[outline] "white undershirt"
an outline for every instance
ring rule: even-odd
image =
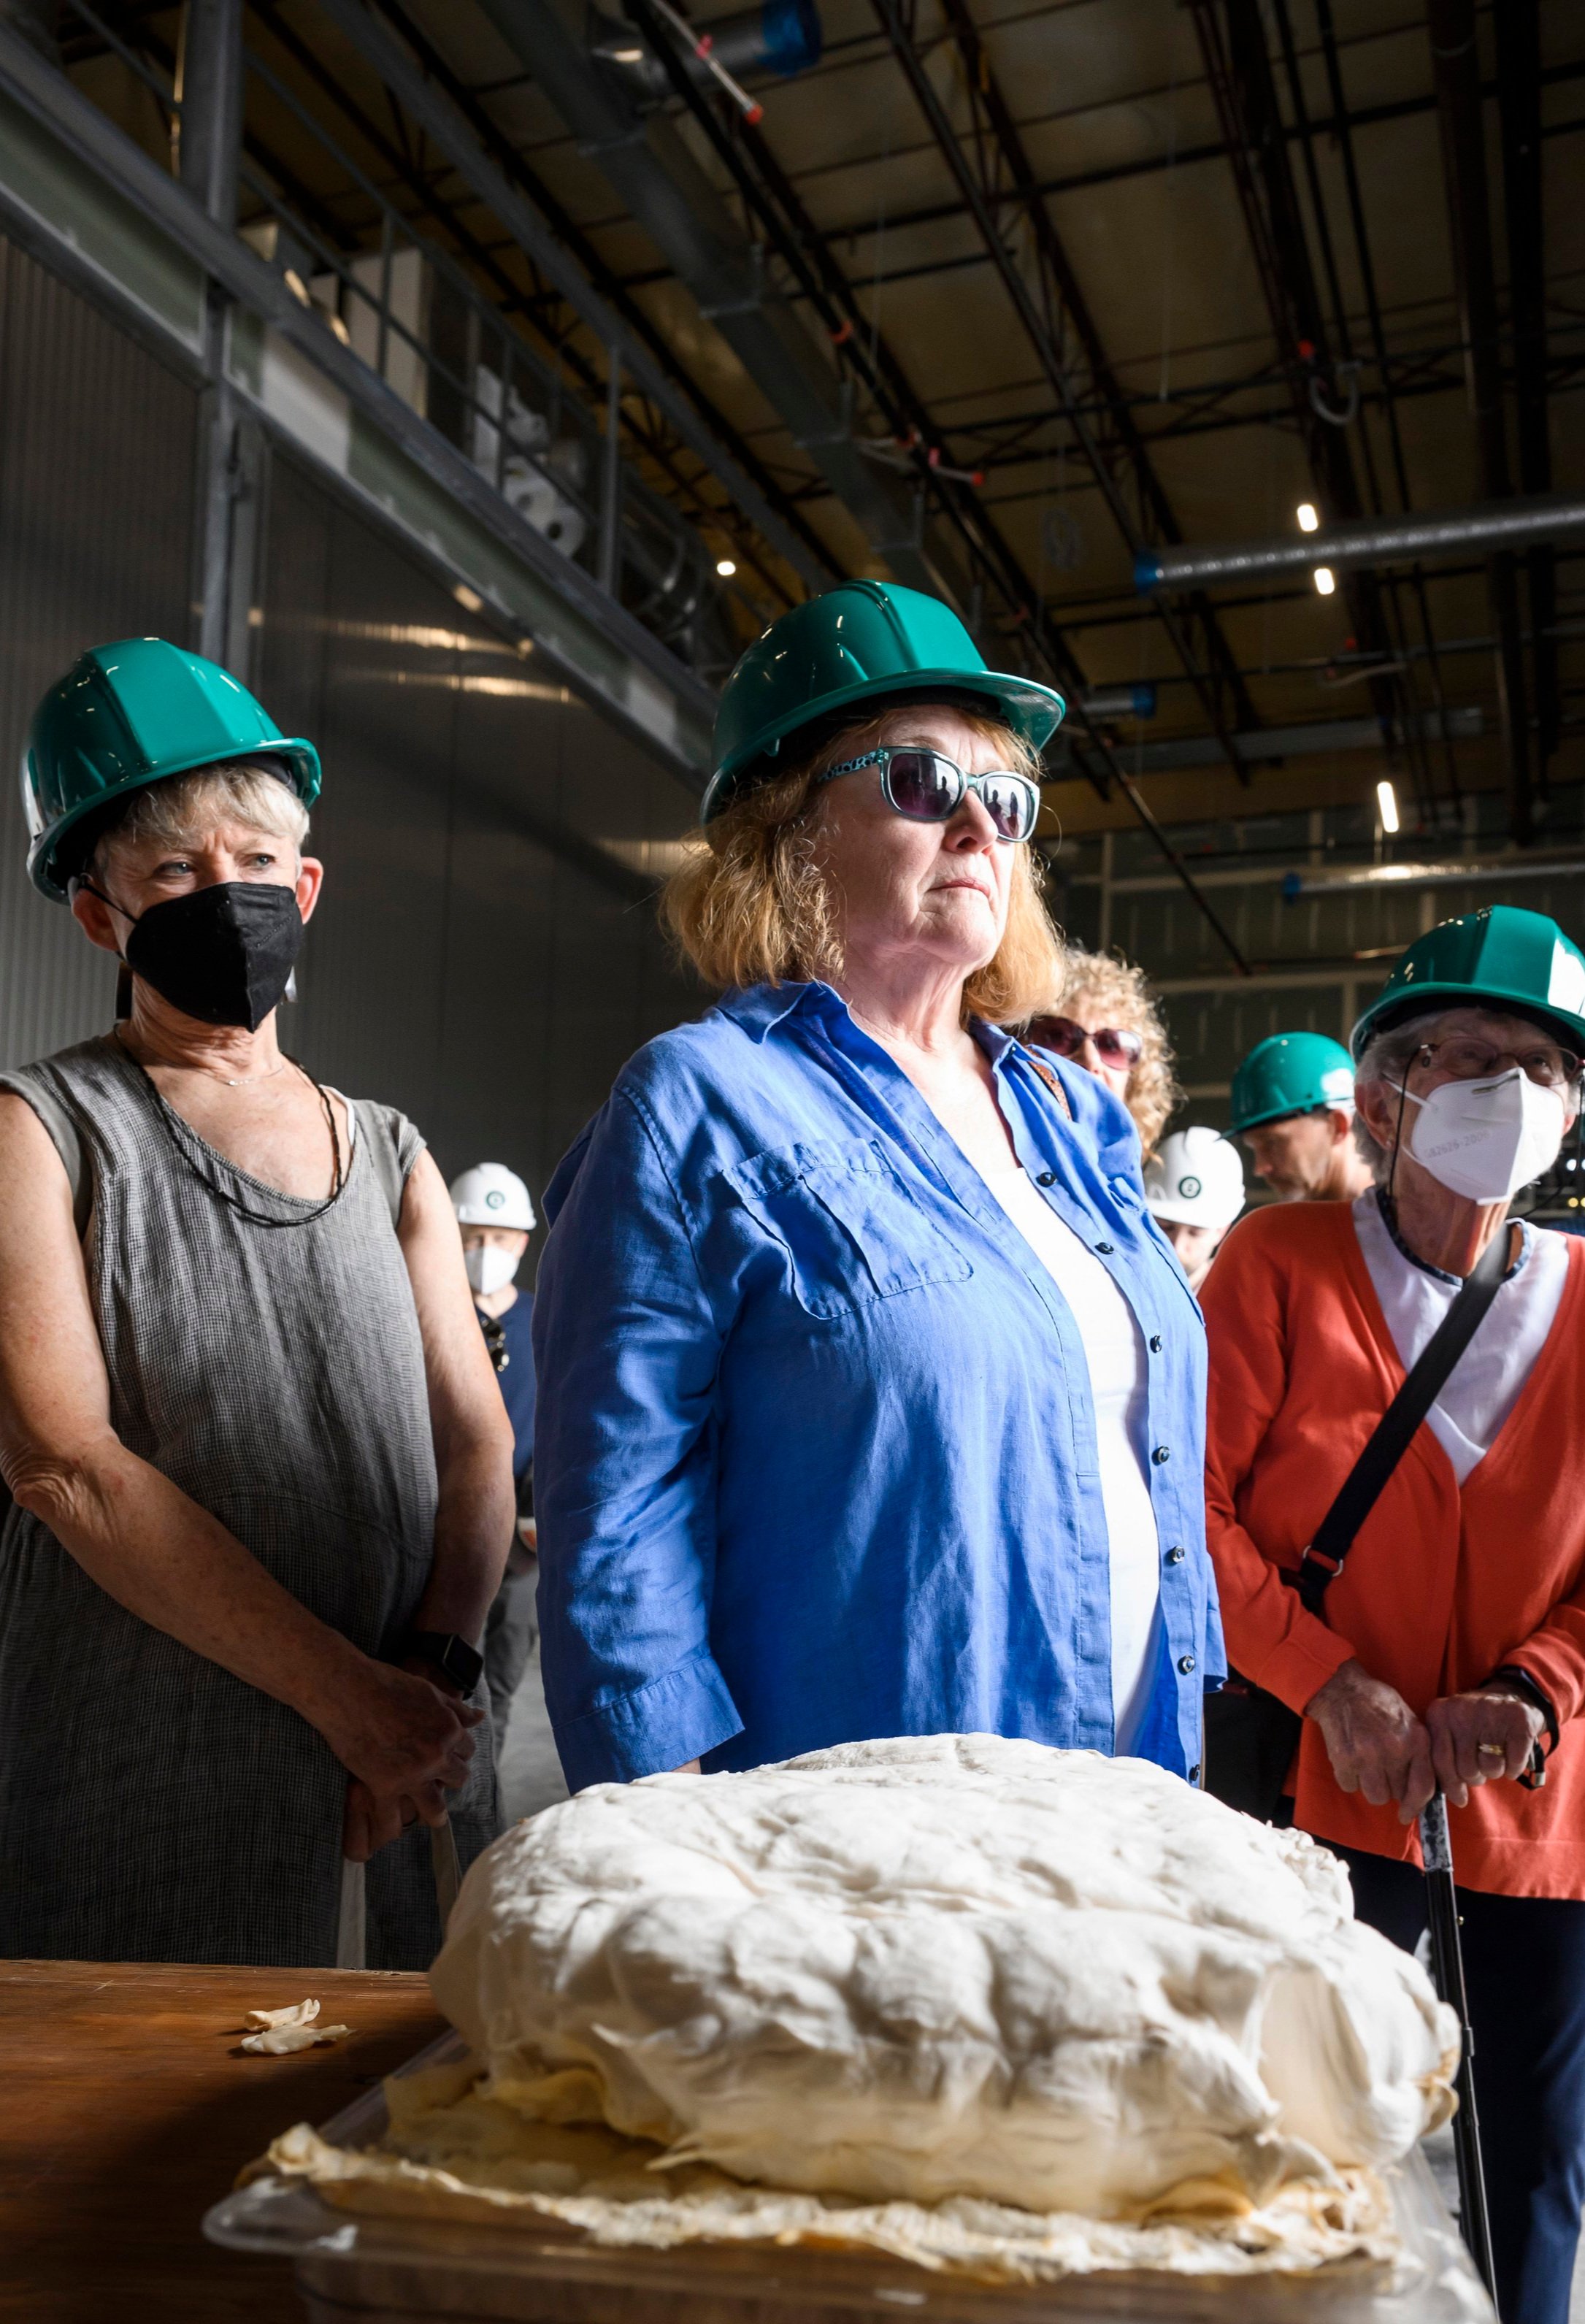
[[[1146,1711],[1154,1682],[1159,1618],[1159,1541],[1143,1459],[1147,1416],[1147,1370],[1142,1335],[1132,1310],[1102,1264],[1043,1197],[1021,1167],[985,1176],[985,1184],[1054,1279],[1074,1318],[1084,1348],[1095,1419],[1099,1471],[1109,1545],[1111,1643],[1111,1690],[1118,1753],[1128,1751]]]
[[[1561,1233],[1525,1226],[1520,1268],[1501,1285],[1426,1420],[1447,1453],[1461,1486],[1490,1447],[1507,1421],[1553,1328],[1568,1275],[1566,1240]],[[1457,1294],[1458,1281],[1417,1265],[1405,1256],[1388,1232],[1372,1188],[1351,1204],[1359,1247],[1401,1362],[1407,1370],[1421,1354]]]

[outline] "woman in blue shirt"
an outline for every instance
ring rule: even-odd
[[[1197,1780],[1203,1689],[1224,1674],[1203,1516],[1203,1334],[1196,1305],[1142,1200],[1137,1139],[1121,1102],[1084,1072],[1037,1056],[1003,1032],[1057,982],[1059,941],[1039,902],[1027,846],[1038,809],[1039,749],[1063,712],[1058,696],[988,669],[950,610],[911,590],[850,582],[783,616],[740,661],[723,695],[703,847],[668,893],[671,925],[723,1001],[638,1053],[555,1176],[535,1315],[542,1659],[548,1704],[570,1786],[684,1766],[740,1769],[852,1738],[975,1730],[1143,1756]]]

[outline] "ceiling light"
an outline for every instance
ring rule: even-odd
[[[623,66],[629,66],[640,63],[645,60],[642,47],[631,46],[607,51],[611,60]]]
[[[483,611],[484,601],[480,595],[465,584],[459,583],[454,586],[453,594],[455,600],[468,613],[476,614]]]
[[[330,328],[343,346],[351,347],[351,337],[347,325],[339,314],[331,311],[327,317]]]
[[[735,576],[737,569],[735,561],[729,557],[723,557],[716,561],[715,570],[720,578],[730,579]]]
[[[1389,779],[1384,779],[1378,783],[1377,793],[1382,831],[1388,835],[1396,834],[1400,828],[1399,810],[1394,785]]]
[[[309,307],[311,303],[310,294],[299,273],[295,270],[290,267],[283,270],[283,281],[290,293],[303,307]]]
[[[1317,593],[1322,596],[1331,596],[1335,591],[1336,586],[1335,577],[1331,568],[1324,567],[1314,568],[1313,578]]]
[[[1317,510],[1313,503],[1305,503],[1299,505],[1296,513],[1298,525],[1303,532],[1313,533],[1318,530],[1320,521]]]

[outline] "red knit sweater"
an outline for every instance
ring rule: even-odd
[[[1529,1793],[1508,1780],[1479,1787],[1451,1818],[1456,1876],[1472,1888],[1511,1895],[1585,1898],[1585,1244],[1570,1238],[1568,1279],[1552,1333],[1503,1429],[1461,1489],[1442,1444],[1423,1425],[1369,1515],[1318,1620],[1274,1569],[1294,1566],[1405,1375],[1343,1203],[1274,1204],[1248,1217],[1225,1241],[1202,1293],[1210,1339],[1207,1521],[1231,1665],[1298,1711],[1350,1655],[1423,1713],[1433,1699],[1477,1684],[1504,1662],[1522,1664],[1554,1702],[1563,1733],[1543,1789]],[[1419,1860],[1415,1829],[1336,1784],[1318,1726],[1306,1720],[1296,1766],[1295,1821],[1312,1833],[1386,1856]]]

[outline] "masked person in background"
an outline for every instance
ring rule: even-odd
[[[90,650],[40,705],[24,762],[33,882],[124,967],[115,1029],[0,1078],[0,1462],[10,1491],[0,1561],[0,1954],[423,1969],[441,1939],[429,1826],[451,1824],[465,1864],[496,1831],[495,1786],[475,1651],[511,1532],[511,1434],[475,1320],[446,1188],[415,1128],[392,1110],[324,1088],[280,1050],[275,1019],[324,872],[301,848],[320,770],[311,744],[287,739],[225,669],[152,638]]]
[[[448,1190],[461,1232],[465,1267],[475,1308],[514,1434],[515,1530],[502,1583],[491,1608],[485,1631],[484,1666],[497,1757],[503,1746],[512,1702],[538,1636],[534,1600],[537,1575],[532,1487],[536,1393],[531,1333],[533,1296],[515,1282],[536,1219],[528,1187],[521,1178],[501,1164],[486,1162],[462,1173]]]
[[[1425,1923],[1415,1819],[1439,1784],[1449,1802],[1480,2111],[1501,2314],[1519,2324],[1566,2324],[1585,2177],[1585,1244],[1508,1219],[1511,1198],[1551,1167],[1579,1110],[1585,1041],[1585,956],[1543,915],[1497,906],[1442,925],[1414,944],[1354,1031],[1360,1140],[1374,1182],[1354,1203],[1268,1204],[1232,1231],[1202,1294],[1212,1354],[1206,1515],[1237,1691],[1229,1767],[1253,1714],[1286,1705],[1298,1746],[1286,1780],[1293,1820],[1346,1859],[1359,1916],[1412,1950]],[[1506,1261],[1490,1302],[1313,1610],[1296,1581],[1318,1527],[1404,1379],[1489,1246]],[[1221,1708],[1208,1735],[1207,1784],[1229,1797],[1218,1757]],[[1550,1752],[1544,1788],[1524,1788],[1536,1746]]]
[[[1167,1138],[1145,1167],[1143,1180],[1147,1206],[1172,1246],[1192,1289],[1198,1293],[1224,1235],[1244,1208],[1246,1197],[1243,1174],[1235,1147],[1217,1131],[1205,1126],[1192,1126]]]
[[[1353,1064],[1346,1048],[1328,1037],[1309,1030],[1270,1037],[1249,1052],[1235,1074],[1231,1089],[1232,1131],[1250,1148],[1255,1176],[1266,1182],[1279,1200],[1354,1201],[1371,1185],[1370,1171],[1352,1136],[1355,1113]]]

